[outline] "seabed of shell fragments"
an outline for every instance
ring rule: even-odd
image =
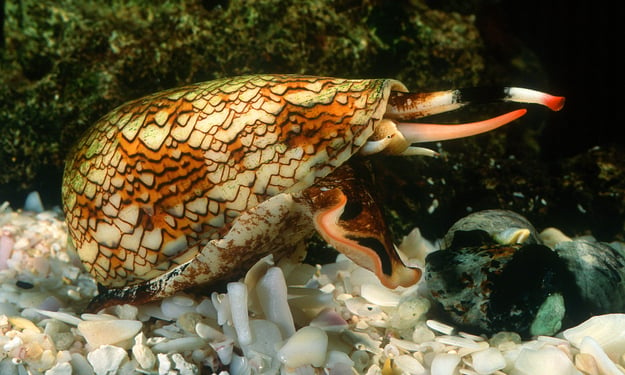
[[[625,370],[625,314],[612,314],[595,317],[554,337],[539,337],[523,342],[517,333],[502,332],[489,337],[471,335],[426,318],[430,302],[419,294],[420,285],[392,290],[384,289],[373,275],[340,255],[334,263],[316,267],[286,260],[274,266],[269,258],[260,261],[240,282],[228,283],[226,293],[203,296],[180,294],[162,301],[137,307],[127,305],[110,308],[98,314],[82,314],[81,310],[97,290],[95,283],[83,270],[67,244],[66,227],[60,214],[48,211],[37,213],[13,209],[5,202],[0,209],[0,375],[21,374],[221,374],[437,374],[623,374]],[[405,249],[410,246],[420,246],[418,231],[414,231],[402,244],[401,250],[422,256],[427,249]]]

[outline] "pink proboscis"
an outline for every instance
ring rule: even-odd
[[[403,122],[397,123],[397,128],[409,143],[416,143],[438,141],[461,138],[483,133],[497,128],[515,120],[524,115],[528,111],[524,109],[520,109],[489,119],[470,123],[449,125],[422,123],[411,123]]]

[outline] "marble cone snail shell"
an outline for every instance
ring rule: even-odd
[[[498,100],[540,104],[559,111],[565,99],[523,88],[453,90],[431,93],[410,93],[402,83],[389,79],[356,80],[292,75],[254,75],[221,79],[160,92],[126,103],[103,117],[83,135],[68,157],[63,180],[63,207],[72,240],[85,267],[108,292],[103,292],[91,309],[117,303],[137,303],[163,297],[192,286],[232,277],[268,253],[282,254],[315,230],[329,243],[361,265],[373,271],[387,287],[412,284],[418,280],[421,270],[405,267],[397,255],[384,224],[371,219],[380,213],[371,196],[361,190],[346,165],[351,157],[382,153],[398,155],[434,155],[433,151],[412,146],[413,143],[462,137],[485,132],[518,118],[526,112],[523,108],[488,120],[454,126],[412,123],[407,121],[458,108],[468,103]],[[343,212],[358,205],[357,213],[347,216]]]

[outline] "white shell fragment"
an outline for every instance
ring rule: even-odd
[[[585,336],[582,340],[580,347],[580,353],[592,355],[601,374],[610,375],[621,375],[623,374],[611,360],[605,352],[597,342],[590,336]]]
[[[142,322],[131,320],[105,320],[97,321],[93,321],[84,321],[78,324],[78,330],[85,338],[88,344],[95,348],[104,345],[121,344],[128,340],[133,338],[142,329]],[[130,348],[130,346],[124,345],[124,347]]]
[[[625,354],[625,314],[605,314],[607,315],[594,316],[578,326],[566,330],[561,334],[565,339],[571,342],[575,347],[580,348],[585,337],[592,337],[596,342],[608,355],[611,359],[616,360]]]
[[[13,213],[4,204],[0,207],[0,251],[0,374],[88,375],[111,374],[198,374],[207,373],[239,375],[262,374],[316,374],[347,375],[360,374],[503,375],[542,375],[625,374],[625,314],[611,314],[594,317],[554,337],[540,336],[525,341],[515,332],[500,332],[488,338],[465,333],[456,327],[429,319],[430,303],[419,286],[390,290],[382,286],[372,273],[357,266],[341,255],[332,263],[316,267],[282,259],[275,268],[266,258],[245,278],[249,283],[231,282],[225,292],[208,295],[178,294],[169,298],[139,306],[122,305],[108,308],[96,314],[80,314],[82,306],[98,292],[91,277],[75,265],[67,248],[67,231],[64,223],[52,213]],[[419,258],[424,250],[411,250],[409,241],[401,249],[412,258]],[[22,280],[29,290],[17,286],[15,280]]]
[[[186,361],[180,354],[177,353],[170,356],[163,354],[158,354],[158,363],[159,361],[158,372],[160,374],[166,374],[189,375],[194,375],[198,373],[197,367],[193,364]]]
[[[155,365],[156,361],[156,357],[152,351],[145,343],[146,339],[144,333],[139,333],[135,338],[135,343],[132,348],[132,354],[134,359],[138,362],[139,366],[143,369],[151,369]]]
[[[335,311],[331,309],[326,309],[321,312],[310,322],[310,326],[318,327],[326,331],[336,332],[340,332],[348,328],[349,324],[345,321],[341,315]]]
[[[358,297],[354,297],[344,301],[346,307],[352,314],[365,317],[375,316],[379,316],[382,312],[381,308],[377,305],[366,301],[364,298]]]
[[[400,299],[400,295],[380,285],[365,284],[361,286],[361,296],[368,301],[380,306],[393,307],[398,306]]]
[[[185,313],[195,311],[196,306],[196,302],[191,298],[183,294],[178,294],[171,297],[164,299],[161,304],[161,309],[164,316],[169,319],[176,319]]]
[[[278,352],[278,359],[288,367],[294,368],[303,366],[309,364],[318,367],[322,366],[325,361],[328,342],[327,334],[321,329],[314,327],[304,327],[297,331],[284,345]]]
[[[224,341],[216,342],[211,342],[210,345],[217,354],[220,361],[225,365],[229,365],[231,363],[234,347],[234,342],[230,339],[225,339]]]
[[[448,353],[450,354],[441,354],[436,356],[432,362],[431,367],[431,375],[452,375],[456,373],[456,369],[461,360],[460,355]]]
[[[273,322],[266,320],[257,319],[250,322],[250,326],[254,339],[252,343],[242,348],[245,355],[251,367],[260,371],[272,369],[276,371],[279,371],[280,362],[278,359],[277,350],[284,341],[278,326]]]
[[[482,351],[478,351],[471,354],[472,360],[472,364],[475,371],[479,374],[489,374],[502,369],[506,366],[506,361],[504,357],[499,350],[493,348],[489,348]]]
[[[201,338],[197,337],[183,337],[175,339],[169,340],[157,343],[152,347],[152,351],[156,353],[171,353],[189,351],[197,349],[204,347],[205,343]]]
[[[42,203],[40,195],[37,191],[33,191],[28,194],[25,200],[24,205],[24,211],[32,211],[30,212],[40,213],[44,211],[43,203]]]
[[[538,350],[526,348],[522,349],[514,363],[515,369],[512,374],[519,375],[551,375],[555,374],[568,375],[583,375],[575,367],[567,355],[559,349],[551,346],[547,346]]]
[[[426,320],[426,325],[431,329],[437,332],[447,335],[451,335],[455,331],[455,327],[433,320]]]
[[[83,321],[83,320],[79,318],[74,315],[67,313],[51,311],[36,309],[37,312],[41,314],[58,320],[72,325],[77,325]]]
[[[332,369],[337,369],[335,368],[346,366],[349,370],[354,364],[354,362],[346,353],[334,350],[333,350],[328,353],[327,359],[325,367]]]
[[[198,322],[195,327],[195,332],[196,330],[197,335],[206,340],[213,341],[218,341],[223,340],[227,337],[220,330],[202,322]]]
[[[258,297],[264,313],[267,319],[277,324],[281,332],[284,337],[290,337],[295,331],[295,327],[287,299],[287,288],[283,273],[278,267],[270,267],[265,274],[260,280],[256,288]]]
[[[91,352],[87,355],[87,359],[92,366],[96,375],[106,375],[115,374],[124,360],[127,360],[127,354],[125,350],[119,347],[108,345],[104,345]]]
[[[252,342],[252,336],[249,324],[248,310],[247,306],[248,300],[247,286],[243,283],[234,282],[228,283],[227,287],[232,317],[232,322],[237,334],[240,345],[246,345]]]
[[[411,356],[407,355],[400,355],[394,358],[394,363],[397,368],[403,373],[408,374],[416,374],[414,375],[423,374],[427,374],[426,370],[422,363],[421,363],[415,358]]]
[[[50,369],[46,371],[45,375],[72,375],[72,367],[70,363],[66,362],[59,362]]]
[[[472,340],[457,336],[445,335],[443,336],[436,337],[435,341],[442,343],[447,345],[454,346],[461,348],[476,349],[476,350],[481,348],[481,345]]]

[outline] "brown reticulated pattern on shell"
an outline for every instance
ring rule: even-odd
[[[235,217],[269,197],[285,191],[298,191],[311,185],[347,160],[371,135],[374,122],[382,117],[390,90],[388,80],[354,80],[285,76],[247,76],[208,82],[162,92],[124,104],[103,118],[85,134],[69,158],[64,178],[63,197],[70,233],[81,258],[98,282],[111,288],[150,279],[192,258],[205,241],[222,236]]]

